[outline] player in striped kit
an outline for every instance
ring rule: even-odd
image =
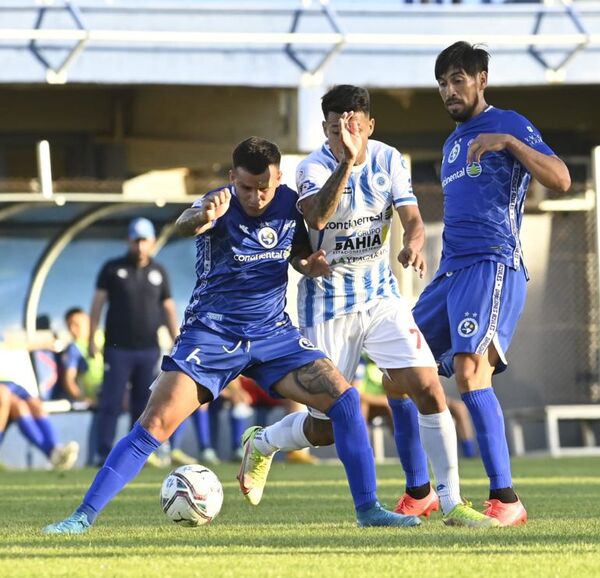
[[[409,171],[399,151],[369,138],[374,131],[374,119],[370,118],[369,95],[365,89],[349,85],[333,87],[322,99],[326,143],[301,163],[297,171],[298,205],[308,225],[312,249],[325,251],[331,270],[330,277],[302,279],[299,291],[299,316],[302,333],[325,352],[348,380],[352,381],[363,349],[389,378],[387,391],[396,430],[417,426],[436,476],[438,495],[430,488],[426,456],[407,473],[407,493],[401,501],[404,512],[410,512],[412,501],[426,502],[425,514],[439,508],[438,494],[446,524],[488,528],[498,523],[474,510],[460,498],[456,433],[436,371],[436,363],[412,316],[408,303],[401,297],[389,264],[389,235],[392,213],[396,209],[404,227],[403,247],[398,258],[404,267],[412,267],[421,274],[426,270],[421,252],[424,242],[424,227],[412,189]],[[269,466],[275,451],[330,444],[334,441],[331,423],[324,414],[311,408],[308,413],[295,413],[266,428],[250,428],[244,435],[246,450],[254,455],[254,463],[261,463],[260,470],[243,472],[247,484],[264,487]],[[419,410],[407,415],[405,393],[412,395]]]

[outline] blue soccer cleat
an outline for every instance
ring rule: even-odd
[[[62,521],[47,526],[41,531],[45,534],[79,534],[87,532],[91,526],[91,525],[86,514],[82,512],[75,512]]]
[[[357,523],[359,527],[413,527],[421,524],[419,517],[411,515],[405,515],[392,512],[383,508],[379,502],[376,502],[371,508],[365,511],[357,512]]]

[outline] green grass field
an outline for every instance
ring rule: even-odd
[[[146,470],[103,512],[95,527],[86,535],[53,537],[41,535],[40,528],[69,514],[78,503],[95,472],[87,470],[64,473],[0,471],[0,578],[26,577],[151,576],[180,578],[190,576],[281,577],[296,576],[346,577],[423,576],[429,578],[454,576],[477,577],[600,576],[600,459],[573,459],[553,460],[540,458],[514,461],[515,482],[530,513],[530,522],[524,527],[477,531],[444,527],[438,514],[416,529],[360,529],[355,526],[352,506],[341,466],[294,466],[276,462],[262,503],[257,509],[244,503],[235,480],[236,466],[227,464],[214,468],[224,485],[225,501],[221,514],[210,526],[193,529],[182,528],[168,521],[159,507],[158,492],[166,471]],[[479,506],[487,495],[487,484],[479,460],[461,464],[463,494]],[[392,506],[403,485],[398,466],[379,466],[379,498]]]

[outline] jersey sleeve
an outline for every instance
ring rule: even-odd
[[[390,163],[391,188],[393,203],[395,208],[408,205],[417,205],[418,203],[413,191],[411,175],[408,163],[396,149],[392,149]]]
[[[528,119],[514,112],[510,122],[509,133],[516,138],[542,154],[551,155],[555,155],[554,151],[544,142],[540,132]]]
[[[296,174],[296,182],[298,194],[297,206],[300,211],[300,201],[301,201],[319,192],[322,187],[332,174],[330,169],[326,166],[320,163],[314,162],[304,162],[299,165]]]

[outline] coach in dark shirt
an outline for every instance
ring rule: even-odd
[[[105,325],[105,347],[104,351],[105,369],[98,409],[98,458],[102,464],[113,446],[117,421],[122,409],[127,383],[131,385],[129,400],[129,409],[132,426],[141,414],[150,394],[149,386],[156,376],[160,354],[157,331],[160,326],[166,325],[174,340],[178,332],[175,305],[171,296],[167,274],[163,267],[151,258],[155,244],[155,232],[151,221],[139,217],[131,222],[128,229],[129,251],[125,256],[106,262],[99,273],[90,316],[90,336],[95,334],[104,305],[108,303]],[[91,356],[95,356],[95,344],[90,341],[89,350]]]

